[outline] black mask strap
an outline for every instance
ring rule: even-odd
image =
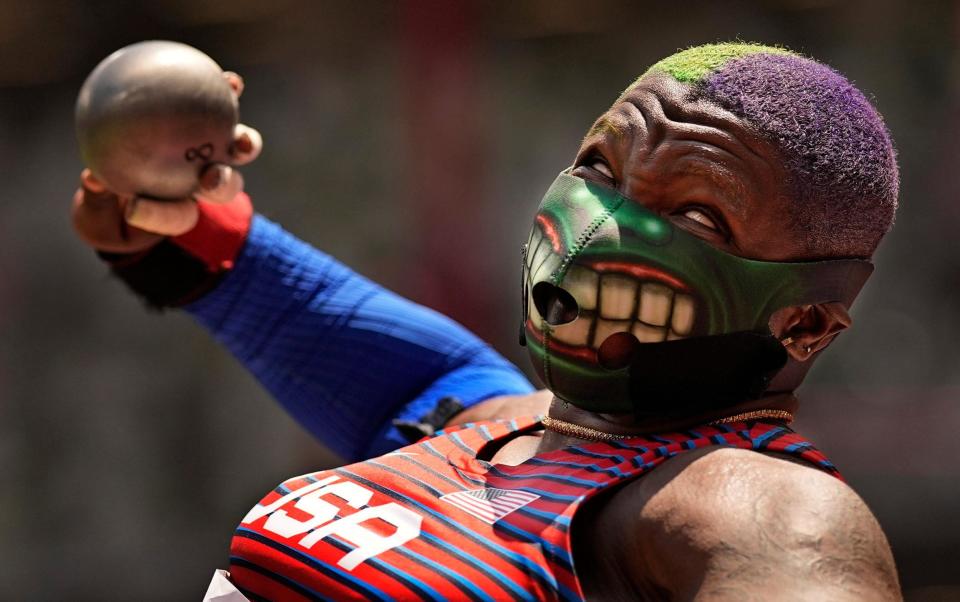
[[[630,392],[637,418],[659,417],[680,418],[719,410],[743,401],[760,397],[769,385],[772,379],[786,364],[788,357],[783,345],[773,335],[750,332],[738,332],[729,334],[690,338],[653,344],[636,344],[629,366]]]

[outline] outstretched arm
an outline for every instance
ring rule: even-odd
[[[517,369],[465,329],[446,318],[399,297],[365,279],[261,217],[253,217],[252,204],[242,190],[242,176],[232,167],[250,163],[260,152],[261,140],[257,130],[238,124],[229,165],[209,165],[202,171],[194,197],[171,201],[117,197],[87,169],[73,203],[72,217],[77,234],[111,263],[114,272],[135,292],[155,307],[184,306],[240,359],[301,424],[347,460],[378,454],[408,442],[393,425],[394,418],[415,423],[445,397],[457,397],[465,407],[499,395],[525,394],[533,389]],[[239,97],[244,86],[238,75],[228,72],[223,75]],[[490,416],[489,408],[472,408],[460,417]],[[446,417],[443,412],[432,412],[436,423]]]
[[[130,207],[84,172],[83,187],[75,197],[73,214],[76,231],[110,263],[115,274],[154,307],[185,307],[246,366],[301,424],[334,450],[349,460],[376,455],[410,442],[392,423],[396,419],[415,423],[445,397],[456,397],[466,407],[496,396],[529,393],[533,388],[518,370],[488,346],[455,322],[387,291],[261,217],[254,215],[248,196],[240,193],[228,202],[192,201],[162,202],[138,201],[136,216],[148,209],[146,221],[187,223],[189,230],[166,237],[130,224]],[[190,220],[167,220],[170,211],[193,212]]]
[[[259,215],[253,219],[247,241],[229,274],[211,291],[185,308],[239,359],[303,426],[348,460],[378,454],[407,443],[391,422],[396,418],[414,420],[430,411],[442,397],[454,396],[466,406],[497,396],[530,392],[532,387],[518,369],[471,333],[448,318],[402,298],[363,277]]]

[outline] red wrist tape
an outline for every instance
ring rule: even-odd
[[[190,232],[169,239],[174,243],[202,261],[210,272],[214,273],[231,269],[247,237],[251,224],[253,212],[252,202],[246,193],[241,192],[230,203],[214,203],[198,199],[199,218],[196,225]]]

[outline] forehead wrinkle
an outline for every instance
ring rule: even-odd
[[[737,136],[713,124],[698,123],[693,121],[673,121],[682,137],[677,138],[699,142],[719,149],[730,155],[745,164],[750,164],[758,161],[766,163],[767,159],[750,145],[744,138],[750,138],[745,131],[743,136]],[[739,130],[744,129],[727,123],[725,127],[735,127]]]
[[[742,157],[723,145],[719,145],[695,135],[690,135],[686,132],[675,133],[671,132],[668,140],[681,148],[688,149],[688,151],[717,163],[735,163],[744,167],[749,170],[753,169],[754,165],[747,161]]]
[[[745,216],[747,192],[744,183],[728,165],[734,163],[750,170],[753,166],[721,143],[729,141],[733,146],[737,142],[735,137],[727,135],[711,126],[699,126],[667,117],[667,109],[659,95],[651,93],[624,98],[618,110],[637,116],[627,121],[632,124],[641,121],[646,125],[647,135],[634,137],[629,150],[629,162],[635,166],[629,177],[650,186],[662,181],[671,167],[679,165],[683,168],[665,179],[687,175],[703,178],[722,197],[731,212],[741,217]]]
[[[624,112],[637,116],[644,126],[645,134],[643,141],[648,149],[655,148],[662,140],[666,134],[662,125],[666,118],[660,99],[656,95],[650,94],[641,98],[625,97],[620,106]],[[630,121],[637,122],[638,118]]]
[[[634,87],[629,96],[625,94],[623,101],[640,106],[644,104],[654,104],[659,109],[657,117],[661,117],[667,129],[683,130],[694,136],[698,135],[709,140],[713,140],[715,145],[725,147],[730,153],[739,156],[744,162],[757,161],[766,161],[765,155],[755,147],[767,145],[765,141],[758,137],[750,125],[745,123],[731,112],[708,100],[689,97],[690,87],[670,80],[669,86]],[[641,97],[647,102],[640,102]]]
[[[740,130],[744,128],[728,123],[699,123],[695,121],[674,119],[664,116],[667,123],[665,129],[672,140],[691,142],[715,149],[725,155],[747,166],[754,166],[757,162],[766,163],[767,159],[743,139],[749,137],[745,131],[742,137],[729,132],[724,127]]]

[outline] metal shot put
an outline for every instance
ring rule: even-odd
[[[187,45],[169,41],[147,41],[125,47],[108,56],[91,73],[81,89],[76,106],[76,129],[83,162],[106,187],[120,195],[159,199],[183,199],[197,191],[201,171],[212,163],[231,163],[231,149],[239,115],[237,95],[225,78],[223,70],[207,55]]]

